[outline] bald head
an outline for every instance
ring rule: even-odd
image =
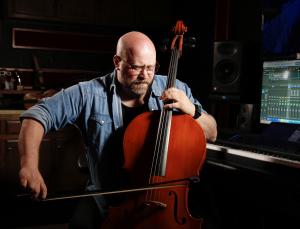
[[[156,57],[156,52],[155,47],[153,43],[148,36],[140,32],[134,31],[127,33],[120,37],[118,41],[116,51],[116,55],[120,56],[127,59],[138,59],[146,57],[151,59],[148,61],[155,61]]]

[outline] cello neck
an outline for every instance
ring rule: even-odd
[[[173,48],[171,51],[171,58],[168,72],[168,76],[166,89],[173,87],[175,87],[175,85],[177,74],[178,61],[180,56],[180,52],[177,48]]]
[[[165,176],[166,171],[166,167],[168,155],[168,150],[172,118],[172,110],[163,109],[161,112],[156,138],[154,154],[153,163],[151,169],[151,176]],[[172,41],[171,48],[171,55],[169,67],[168,74],[166,89],[173,87],[175,87],[176,81],[178,62],[182,52],[183,39],[183,35],[187,30],[182,21],[178,21],[174,29],[176,35]]]

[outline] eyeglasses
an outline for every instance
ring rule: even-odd
[[[150,74],[155,73],[157,72],[159,68],[159,63],[158,65],[157,61],[155,65],[141,65],[143,66],[139,65],[131,64],[119,56],[118,56],[120,59],[121,60],[128,66],[129,71],[130,71],[134,74],[138,74],[146,69],[147,73]]]

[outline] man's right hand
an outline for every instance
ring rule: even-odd
[[[47,188],[45,184],[44,180],[41,174],[37,168],[34,168],[22,167],[19,172],[19,176],[21,184],[24,188],[29,189],[34,197],[37,198],[45,199],[47,195]]]

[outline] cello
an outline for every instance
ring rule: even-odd
[[[123,167],[128,173],[130,183],[128,187],[138,187],[136,190],[129,188],[130,192],[126,193],[126,198],[118,206],[110,207],[108,215],[101,228],[157,228],[171,229],[181,228],[188,229],[201,228],[202,220],[192,217],[188,208],[188,195],[190,180],[189,178],[198,176],[206,157],[206,139],[203,131],[199,124],[190,116],[186,114],[175,113],[173,110],[163,109],[159,111],[145,112],[133,119],[126,129],[123,141],[124,159],[124,163]],[[182,21],[178,21],[174,27],[175,35],[171,45],[171,57],[168,74],[167,85],[166,89],[175,86],[177,71],[178,60],[182,53],[183,35],[187,30]]]

